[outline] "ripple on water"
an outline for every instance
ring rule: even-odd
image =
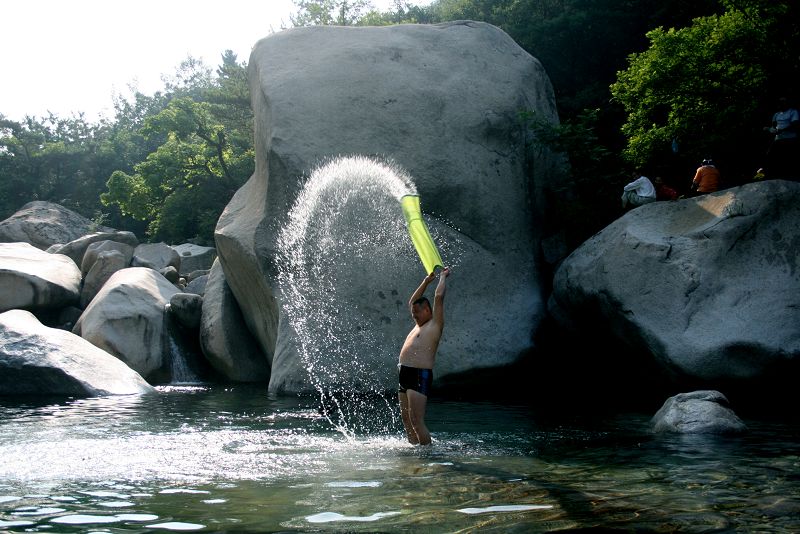
[[[383,518],[401,514],[401,512],[397,511],[392,511],[388,512],[380,512],[367,516],[348,516],[333,512],[324,512],[312,515],[305,518],[309,523],[322,523],[346,521],[355,522],[370,522],[377,521]]]
[[[146,528],[161,529],[177,531],[186,531],[197,530],[205,528],[205,525],[193,523],[177,522],[167,522],[163,523],[145,525]]]

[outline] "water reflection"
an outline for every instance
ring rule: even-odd
[[[343,437],[321,415],[313,399],[275,399],[254,388],[163,389],[154,395],[65,401],[42,404],[4,401],[0,406],[0,529],[71,532],[97,528],[121,531],[204,529],[223,531],[329,530],[334,531],[544,531],[579,528],[702,532],[715,530],[793,532],[800,531],[800,433],[795,423],[747,421],[750,432],[741,436],[650,436],[645,415],[625,415],[605,420],[544,422],[528,405],[432,401],[429,412],[435,443],[426,449],[407,445],[400,429]]]

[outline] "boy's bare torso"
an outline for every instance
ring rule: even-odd
[[[432,319],[421,325],[415,325],[408,335],[401,349],[399,359],[400,364],[407,366],[424,369],[432,369],[434,365],[435,356],[439,341],[441,337],[441,329]]]

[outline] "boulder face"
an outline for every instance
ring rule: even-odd
[[[197,245],[190,243],[185,243],[172,247],[180,257],[180,274],[187,276],[194,271],[205,270],[210,270],[216,257],[216,250],[212,247],[208,247]]]
[[[0,222],[0,242],[26,242],[42,250],[46,250],[52,245],[70,242],[86,234],[98,231],[113,231],[113,229],[96,225],[94,222],[60,205],[43,201],[34,201],[26,204],[9,218]]]
[[[149,268],[132,267],[117,271],[112,275],[90,303],[73,328],[73,332],[120,359],[150,382],[162,382],[169,374],[169,361],[164,361],[172,354],[166,320],[166,307],[173,295],[180,291],[159,273]]]
[[[705,384],[753,379],[766,379],[800,363],[800,183],[772,179],[676,202],[656,202],[634,209],[585,242],[563,261],[555,275],[551,307],[554,317],[571,317],[571,329],[607,328],[617,340],[654,357],[670,377]]]
[[[48,252],[66,255],[72,259],[78,266],[82,266],[84,256],[91,245],[98,242],[109,241],[128,245],[135,248],[138,244],[138,239],[132,232],[126,231],[103,231],[84,235],[65,244],[61,245],[55,245],[47,250]]]
[[[134,394],[152,392],[153,388],[138,374],[118,359],[81,338],[69,332],[44,326],[29,312],[21,310],[12,310],[0,314],[0,395],[50,395],[91,396],[117,394]]]
[[[0,312],[17,308],[34,310],[38,309],[57,308],[77,303],[80,296],[81,278],[80,271],[74,263],[66,256],[46,253],[30,244],[20,242],[18,243],[0,243]]]
[[[270,374],[269,364],[244,322],[241,312],[226,282],[223,271],[218,261],[215,261],[210,272],[201,311],[200,334],[200,342],[202,350],[207,360],[216,371],[227,380],[238,382],[267,382]]]
[[[310,388],[298,365],[298,337],[286,323],[278,274],[282,262],[276,241],[313,171],[341,156],[370,156],[410,175],[431,228],[438,238],[446,264],[454,266],[448,305],[448,323],[439,351],[437,377],[481,367],[508,365],[533,344],[531,334],[544,313],[537,257],[539,236],[534,231],[541,195],[556,161],[545,154],[532,161],[518,113],[527,110],[555,124],[557,118],[552,88],[541,64],[518,46],[506,33],[488,24],[465,21],[447,24],[349,28],[335,27],[294,28],[259,40],[250,57],[249,73],[255,118],[256,172],[236,194],[220,218],[215,235],[216,248],[228,282],[249,327],[272,364],[271,391],[292,391]],[[336,265],[343,277],[334,291],[345,290],[347,299],[339,311],[343,322],[387,330],[382,355],[368,365],[385,370],[380,387],[391,388],[396,378],[392,372],[403,337],[412,326],[405,302],[425,275],[411,247],[402,257],[372,256],[364,273],[360,264]],[[342,349],[352,357],[366,351],[357,343]],[[402,224],[402,213],[397,199],[396,210],[388,225]],[[353,175],[347,168],[334,182],[346,183]],[[532,167],[537,171],[532,181],[527,173]],[[356,184],[352,195],[365,194]]]

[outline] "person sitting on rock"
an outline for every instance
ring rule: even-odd
[[[632,181],[623,187],[622,199],[622,209],[634,208],[652,202],[656,201],[656,191],[652,182],[646,177],[642,175],[640,171],[636,170],[631,173]]]
[[[690,192],[692,196],[710,193],[718,191],[720,186],[721,176],[719,169],[714,164],[713,160],[707,158],[702,161],[701,166],[697,169],[690,188]]]
[[[653,181],[656,192],[656,199],[661,201],[666,200],[676,200],[679,196],[677,191],[673,188],[666,184],[661,176],[656,176]]]

